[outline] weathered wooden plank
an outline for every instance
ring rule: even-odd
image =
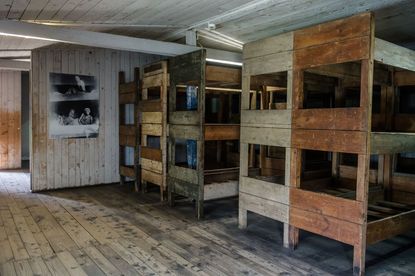
[[[415,152],[415,133],[390,133],[372,132],[371,137],[371,147],[370,152],[373,154],[387,154],[409,152]]]
[[[150,171],[152,171],[158,173],[162,173],[162,164],[161,162],[148,159],[142,157],[141,160],[141,167]]]
[[[407,71],[406,70],[402,71],[398,71],[394,72],[394,85],[397,86],[402,86],[415,85],[415,72],[411,71]]]
[[[386,41],[381,39],[376,38],[374,42],[374,60],[389,65],[408,70],[415,71],[415,51],[397,45]]]
[[[136,101],[136,97],[139,96],[135,93],[124,93],[119,95],[119,104],[134,104]]]
[[[141,133],[144,135],[161,136],[162,134],[162,125],[158,124],[143,124],[141,128]]]
[[[394,191],[397,190],[415,194],[415,176],[412,174],[403,174],[394,173],[391,177],[392,186]]]
[[[129,177],[134,178],[135,176],[135,172],[133,167],[122,166],[121,165],[119,169],[120,175]]]
[[[157,75],[153,75],[144,77],[142,81],[142,88],[145,89],[153,87],[157,87],[162,85],[163,83],[163,75],[161,74]]]
[[[159,149],[148,147],[142,146],[141,149],[141,158],[162,162],[162,151]]]
[[[314,233],[348,244],[352,245],[356,244],[356,237],[359,236],[360,229],[359,225],[354,223],[312,212],[311,212],[293,207],[290,207],[290,213],[289,224],[295,227]]]
[[[370,36],[372,15],[369,13],[364,13],[333,21],[320,24],[310,27],[294,31],[294,49],[298,49],[340,41],[358,37]]]
[[[379,220],[367,223],[367,244],[373,244],[380,241],[390,238],[397,235],[402,234],[415,228],[415,210],[407,212],[389,217]]]
[[[239,196],[239,200],[241,208],[279,221],[286,223],[288,223],[289,210],[289,206],[281,203],[269,200],[265,200],[265,199],[248,194],[240,193]]]
[[[126,135],[120,134],[119,137],[119,145],[124,146],[135,147],[136,145],[136,136],[134,135]]]
[[[212,82],[229,83],[240,84],[241,82],[241,69],[239,68],[234,68],[219,66],[210,65],[206,65],[206,72],[205,70],[206,77],[206,81],[208,82]]]
[[[292,188],[290,192],[290,203],[292,207],[323,215],[358,224],[363,224],[365,220],[363,214],[363,204],[359,201],[341,198],[322,193],[318,193],[295,188]]]
[[[169,123],[172,124],[192,125],[198,125],[200,121],[200,116],[198,112],[196,111],[176,111],[174,112],[170,112],[169,117]]]
[[[174,178],[187,182],[194,183],[198,183],[198,174],[196,170],[190,169],[188,168],[171,165],[169,167],[169,178]]]
[[[292,132],[292,142],[291,140],[292,147],[297,148],[313,150],[318,150],[335,152],[354,153],[362,153],[362,154],[366,152],[366,141],[367,133],[358,131],[348,131],[326,130],[309,130],[293,129]]]
[[[284,147],[291,147],[291,129],[266,128],[244,127],[243,125],[241,128],[241,139],[240,137],[241,142],[251,144],[255,144],[275,146]]]
[[[264,127],[287,128],[291,128],[291,110],[241,110],[241,125],[248,127]]]
[[[120,125],[119,128],[119,133],[123,135],[134,135],[135,137],[136,133],[136,127],[133,125]]]
[[[197,199],[199,198],[199,185],[181,180],[173,177],[170,177],[170,172],[169,175],[168,179],[169,183],[169,189],[171,189],[171,192],[174,193],[190,198]]]
[[[161,100],[142,100],[144,101],[139,101],[138,105],[138,109],[142,112],[162,112],[162,107]]]
[[[170,124],[169,127],[169,136],[176,139],[185,139],[196,140],[200,140],[202,139],[199,126],[187,125],[178,125]]]
[[[329,64],[343,63],[365,59],[369,58],[370,48],[370,38],[365,36],[350,39],[338,42],[333,42],[308,48],[299,49],[294,51],[293,64],[294,68],[299,69],[309,68]]]
[[[357,130],[362,131],[367,130],[367,121],[363,117],[364,113],[363,113],[361,108],[325,108],[323,109],[301,109],[293,110],[292,115],[292,122],[293,128],[300,129],[315,129],[338,130]]]
[[[238,125],[233,125],[229,124],[223,125],[210,124],[206,124],[205,127],[204,133],[204,137],[205,141],[214,140],[239,140],[240,136],[240,126]]]
[[[161,112],[142,112],[142,121],[140,121],[144,124],[162,124],[163,117],[163,113]]]
[[[238,194],[238,181],[236,180],[229,180],[231,181],[213,183],[204,185],[204,200],[212,200],[222,198],[237,196]]]
[[[285,52],[281,52],[260,57],[249,59],[244,62],[244,74],[253,75],[258,75],[272,73],[281,72],[293,69],[293,51],[287,51]]]
[[[268,182],[262,180],[249,177],[241,176],[240,179],[240,192],[258,197],[258,198],[274,201],[288,205],[289,203],[289,195],[290,189],[286,186],[284,186],[284,183],[279,184]]]
[[[142,168],[141,175],[141,180],[143,181],[147,181],[151,183],[156,184],[160,186],[163,185],[163,177],[161,174],[146,170],[145,168]]]
[[[271,37],[256,41],[245,44],[243,50],[243,56],[244,60],[245,60],[257,57],[265,56],[276,53],[280,52],[293,51],[293,32],[289,32],[283,34]]]
[[[129,82],[127,83],[120,83],[119,86],[119,90],[118,90],[120,94],[136,94],[138,89],[138,87],[136,83],[134,82]]]

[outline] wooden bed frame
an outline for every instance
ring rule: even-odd
[[[140,95],[139,83],[140,75],[140,69],[135,67],[134,74],[134,80],[130,82],[125,81],[125,72],[119,72],[119,154],[120,164],[119,162],[120,179],[121,185],[125,182],[127,178],[134,179],[135,190],[138,191],[140,184],[140,173],[139,154],[140,130],[138,110],[138,106]],[[130,147],[134,149],[134,160],[132,165],[127,165],[125,161],[125,154],[124,150],[126,147]],[[133,117],[131,121],[126,125],[125,108],[127,104],[132,104],[134,108]]]
[[[196,215],[198,219],[203,217],[203,201],[235,196],[238,194],[238,186],[239,164],[229,168],[207,170],[205,162],[205,151],[206,143],[210,141],[238,141],[240,134],[239,124],[229,123],[225,124],[207,123],[205,115],[206,109],[206,103],[205,98],[207,93],[214,93],[222,95],[240,94],[241,69],[206,64],[206,50],[203,50],[169,59],[170,84],[169,101],[169,119],[168,196],[169,203],[173,206],[176,194],[196,201]],[[195,140],[197,144],[197,169],[192,169],[177,165],[176,161],[175,144],[178,139],[188,139]],[[198,109],[193,111],[176,111],[176,90],[189,84],[198,86]],[[239,162],[239,157],[234,158]]]
[[[240,227],[246,227],[246,211],[250,210],[284,222],[284,245],[296,248],[299,238],[299,228],[354,246],[353,271],[355,275],[363,275],[365,270],[365,251],[367,245],[404,233],[415,227],[415,209],[414,176],[402,175],[393,172],[392,160],[394,155],[403,152],[415,152],[415,135],[412,123],[415,116],[396,113],[386,104],[381,104],[380,113],[372,115],[373,86],[381,86],[381,94],[393,102],[395,85],[414,84],[413,73],[415,69],[415,52],[374,37],[374,19],[370,12],[347,18],[326,23],[248,44],[244,49],[244,63],[241,138],[241,182]],[[249,111],[249,82],[252,75],[287,70],[292,77],[292,114],[275,116],[255,111]],[[270,142],[288,148],[291,153],[285,162],[289,168],[289,179],[279,185],[260,184],[244,182],[247,176],[248,143],[270,144]],[[326,185],[322,178],[313,180],[314,189],[304,180],[304,154],[306,150],[325,151],[332,156],[333,178],[339,183],[347,183],[342,180],[346,173],[353,186],[339,187],[321,189]],[[336,108],[305,108],[308,100],[305,87],[309,73],[339,78],[335,91]],[[337,101],[341,102],[345,89],[357,85],[361,88],[357,106],[337,106]],[[338,165],[340,153],[357,154],[357,167]],[[260,113],[252,122],[251,129],[257,127],[261,130],[256,134],[244,130],[247,112]],[[379,155],[378,170],[370,169],[370,155]],[[244,192],[249,193],[252,201],[249,205],[245,203]],[[272,135],[257,135],[265,132],[264,123]],[[279,122],[277,127],[271,126]]]
[[[142,82],[142,99],[139,104],[139,109],[141,116],[141,171],[142,191],[146,193],[147,187],[147,182],[160,186],[160,196],[162,201],[166,198],[165,193],[167,189],[167,116],[168,88],[169,84],[168,61],[161,61],[156,63],[150,64],[144,67],[144,72]],[[154,147],[154,145],[148,144],[148,139],[157,138],[160,147]],[[156,93],[156,96],[152,96],[152,93]]]

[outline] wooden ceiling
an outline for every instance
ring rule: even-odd
[[[206,1],[184,0],[34,0],[1,0],[0,5],[0,19],[59,23],[70,27],[168,41],[174,41],[182,39],[185,34],[185,30],[191,28],[202,29],[206,28],[208,22],[215,23],[217,27],[216,31],[230,36],[243,42],[247,42],[284,32],[300,28],[370,10],[375,12],[377,24],[377,36],[395,43],[415,49],[415,1],[411,0],[270,0],[214,0]],[[50,42],[41,42],[30,39],[23,39],[0,36],[0,50],[29,49],[42,46]],[[202,40],[203,46],[210,46],[221,47],[220,44],[213,44],[207,40]],[[229,47],[222,47],[229,50]]]

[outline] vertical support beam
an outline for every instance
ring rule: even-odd
[[[298,188],[300,188],[301,179],[302,163],[302,159],[303,151],[300,149],[293,149],[295,148],[291,149],[291,170],[290,168],[291,173],[290,177],[291,181],[290,180],[291,187]],[[289,248],[293,250],[297,248],[299,239],[299,229],[295,227],[291,226],[289,226],[288,240],[288,244]]]
[[[297,110],[303,108],[304,94],[304,90],[303,92],[304,84],[304,72],[298,69],[293,71],[292,76],[292,111]],[[302,158],[303,152],[301,149],[291,148],[291,157],[290,180],[290,186],[296,188],[300,188],[301,179],[302,163]],[[298,246],[299,236],[299,229],[289,225],[288,242],[289,247],[293,250]]]
[[[138,104],[141,99],[142,83],[140,80],[140,69],[136,67],[134,70],[134,79],[135,87],[137,88],[134,107],[134,114],[135,134],[136,138],[134,150],[134,163],[135,179],[134,183],[136,193],[139,191],[141,182],[141,180],[140,155],[139,157],[140,150],[139,146],[141,143],[141,120],[139,115]]]
[[[361,60],[361,85],[360,106],[364,111],[367,122],[367,127],[366,154],[359,154],[358,159],[356,194],[356,200],[362,202],[362,213],[364,217],[363,223],[360,228],[359,235],[357,242],[354,246],[353,273],[355,275],[365,275],[365,269],[366,240],[367,220],[368,199],[369,181],[370,157],[370,140],[371,126],[372,110],[373,84],[374,62],[373,58],[374,36],[374,20],[372,16],[371,21],[371,37],[369,51],[369,59]]]

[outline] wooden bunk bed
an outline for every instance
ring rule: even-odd
[[[140,73],[139,68],[135,68],[134,73],[134,80],[130,82],[126,82],[124,72],[119,72],[119,151],[119,163],[120,181],[122,185],[127,180],[134,180],[135,191],[139,190],[140,177],[139,158],[140,128],[138,111],[139,95],[140,97],[139,82]]]
[[[168,65],[168,61],[162,61],[145,66],[142,82],[142,99],[139,104],[139,111],[141,115],[141,177],[142,191],[146,192],[148,182],[159,186],[161,200],[165,200],[165,193],[167,189],[167,115],[168,90],[169,82]]]
[[[173,207],[176,194],[196,201],[196,215],[199,220],[203,216],[203,201],[235,196],[238,194],[239,156],[238,145],[240,133],[239,126],[239,101],[241,89],[241,69],[237,68],[206,64],[206,53],[204,49],[192,53],[176,57],[169,60],[170,85],[169,98],[169,140],[168,173],[168,201]],[[187,96],[191,93],[198,95],[193,100]]]
[[[368,13],[319,25],[294,32],[293,73],[293,92],[291,178],[289,225],[290,224],[289,242],[292,247],[297,247],[300,228],[354,246],[353,271],[355,275],[364,275],[366,246],[405,232],[415,227],[415,207],[389,195],[394,194],[391,174],[390,157],[398,153],[415,151],[415,133],[403,132],[404,128],[388,128],[395,116],[388,116],[387,105],[380,105],[380,112],[375,112],[375,90],[380,86],[380,94],[388,95],[387,90],[393,91],[393,81],[391,77],[395,67],[415,71],[415,53],[411,51],[381,40],[374,37],[374,22],[372,14]],[[325,151],[332,157],[333,178],[326,182],[321,179],[315,179],[312,185],[307,185],[303,175],[304,153],[310,150]],[[339,88],[334,90],[331,106],[314,106],[307,103],[313,95],[305,84],[309,74],[318,74],[327,77],[335,77]],[[358,166],[343,165],[339,162],[346,154],[354,156]],[[358,74],[354,76],[352,68],[358,68]]]
[[[247,210],[284,222],[284,246],[296,248],[299,238],[299,228],[354,246],[353,272],[357,275],[364,275],[366,246],[405,232],[415,227],[415,175],[396,171],[397,154],[415,152],[414,115],[397,110],[399,99],[396,87],[414,85],[415,53],[374,37],[374,23],[372,14],[367,13],[319,25],[246,44],[243,51],[244,61],[241,125],[240,191],[239,226],[244,229],[247,225]],[[279,168],[285,162],[283,176],[277,177],[278,172],[271,177],[259,175],[271,161],[269,156],[263,154],[266,145],[285,148],[285,160],[280,155]],[[260,91],[261,101],[266,98],[267,86],[285,88],[287,92],[286,109],[274,107],[269,101],[258,105],[255,91]],[[287,85],[268,82],[277,80],[280,72],[287,72]],[[409,171],[415,172],[413,161],[400,158],[410,166]],[[258,159],[253,145],[260,145]],[[252,170],[259,158],[260,169]]]
[[[239,210],[239,227],[243,229],[247,226],[247,211],[253,212],[280,221],[284,223],[284,245],[288,247],[289,199],[291,130],[292,66],[292,33],[282,35],[246,44],[243,51],[244,65],[244,73],[242,81],[241,126],[240,165]]]

